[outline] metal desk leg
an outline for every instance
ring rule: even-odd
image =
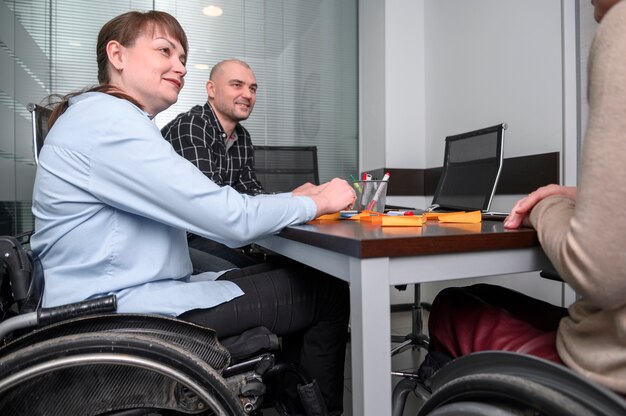
[[[390,326],[390,309],[389,258],[382,258],[361,260],[350,257],[351,335],[352,367],[353,415],[374,416],[391,415],[391,359],[389,354]]]

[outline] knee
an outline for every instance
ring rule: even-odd
[[[503,288],[488,284],[481,283],[463,287],[449,287],[442,290],[437,294],[433,302],[433,310],[437,304],[438,305],[456,307],[469,303],[473,304],[478,303],[484,303],[484,299],[488,299],[491,295],[497,295]]]
[[[431,312],[431,316],[434,310],[444,308],[448,306],[453,305],[459,302],[463,299],[468,296],[468,292],[467,292],[465,287],[448,287],[438,292],[434,299],[432,303]]]
[[[432,303],[429,318],[429,328],[436,327],[453,324],[457,320],[475,314],[484,304],[481,298],[476,292],[475,286],[469,287],[451,287],[441,290],[436,296]]]

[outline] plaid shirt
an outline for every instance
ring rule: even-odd
[[[263,187],[256,177],[254,167],[254,151],[249,132],[240,124],[236,125],[234,133],[228,140],[235,140],[227,146],[226,139],[226,134],[208,101],[202,106],[198,105],[193,107],[187,112],[180,114],[161,130],[163,137],[171,143],[175,151],[198,167],[207,177],[220,186],[229,185],[241,193],[252,195],[264,193]]]

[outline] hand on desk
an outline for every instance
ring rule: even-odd
[[[317,186],[307,183],[295,189],[291,194],[295,196],[301,195],[308,196],[313,199],[317,206],[317,210],[316,217],[326,214],[335,213],[345,209],[351,209],[356,199],[356,195],[354,189],[343,179],[335,178],[330,181]]]
[[[550,196],[557,195],[562,195],[576,201],[576,187],[568,187],[552,184],[537,189],[525,197],[517,201],[510,213],[504,222],[504,227],[510,229],[515,229],[521,226],[531,227],[529,215],[533,207],[542,200]]]

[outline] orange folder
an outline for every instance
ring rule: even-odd
[[[335,213],[322,215],[314,219],[313,221],[332,221],[339,220],[340,217],[340,213],[339,212]]]
[[[423,223],[422,216],[382,216],[382,227],[388,226],[395,227],[413,227],[417,226],[421,227]]]
[[[470,211],[472,212],[450,213],[446,213],[444,216],[438,216],[439,222],[446,223],[480,223],[482,219],[481,211]]]

